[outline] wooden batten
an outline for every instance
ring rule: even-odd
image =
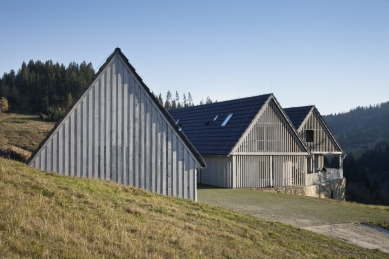
[[[272,99],[270,99],[264,106],[253,121],[248,129],[230,154],[251,153],[258,153],[259,156],[262,153],[280,153],[289,154],[296,153],[299,155],[307,155],[309,154],[297,133],[290,124]]]
[[[301,124],[298,130],[299,133],[304,140],[307,140],[307,130],[313,131],[313,141],[309,142],[305,141],[307,146],[312,153],[319,154],[341,154],[343,153],[339,145],[334,138],[323,120],[314,105],[312,109],[308,114],[305,119]]]

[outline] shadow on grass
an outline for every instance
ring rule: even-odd
[[[228,188],[221,187],[209,185],[197,183],[197,189],[230,189]]]
[[[7,113],[8,116],[4,116],[3,120],[12,123],[18,123],[18,121],[30,121],[47,122],[51,122],[40,118],[39,113],[35,113],[21,112],[16,111],[12,113]],[[0,118],[1,120],[1,115]]]

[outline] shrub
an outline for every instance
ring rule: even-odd
[[[64,112],[61,108],[49,108],[48,112],[48,116],[47,117],[49,121],[55,121],[55,122],[57,121],[63,116]]]
[[[1,97],[0,100],[0,113],[5,112],[9,110],[9,105],[8,101],[5,97]]]

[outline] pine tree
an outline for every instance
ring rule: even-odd
[[[160,93],[157,100],[158,100],[158,102],[163,108],[163,99],[161,93]]]
[[[181,106],[179,100],[179,95],[177,91],[176,92],[176,99],[175,100],[176,104],[176,108],[180,108]]]
[[[183,106],[184,108],[188,107],[187,100],[185,93],[183,93]]]
[[[67,98],[66,104],[66,108],[68,108],[72,105],[73,101],[72,94],[70,93],[68,93]]]
[[[187,98],[188,107],[193,106],[194,106],[192,97],[190,92],[188,92],[188,100]]]
[[[171,103],[171,109],[176,109],[177,107],[176,101],[174,100],[172,100]]]
[[[167,110],[171,108],[171,102],[170,104],[171,97],[171,93],[169,89],[166,96],[165,106],[164,104],[165,109],[167,109]]]

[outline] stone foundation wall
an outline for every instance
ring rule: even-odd
[[[345,200],[345,196],[346,180],[344,177],[343,179],[339,179],[333,180],[328,182],[315,185],[306,186],[286,187],[263,188],[259,188],[259,190],[270,192],[279,193],[291,194],[322,198],[327,198],[339,200]]]

